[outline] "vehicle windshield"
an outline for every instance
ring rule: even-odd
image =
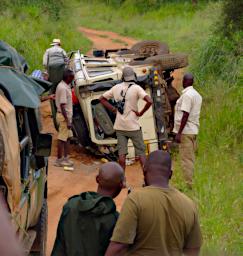
[[[88,59],[85,59],[85,63],[90,64],[109,64],[109,61],[105,60],[101,59],[103,60]]]
[[[93,69],[91,68],[87,68],[87,72],[89,76],[89,77],[93,77],[98,76],[105,75],[113,73],[113,70],[110,68],[102,68],[98,69],[98,68]]]

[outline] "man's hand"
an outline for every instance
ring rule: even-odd
[[[136,116],[140,117],[143,116],[144,113],[151,107],[152,103],[152,99],[147,95],[146,95],[143,100],[147,103],[146,104],[143,109],[143,110],[139,112],[139,111],[132,110],[136,115]]]
[[[55,94],[51,94],[53,95],[42,96],[40,97],[40,101],[43,102],[49,100],[55,100]]]
[[[55,94],[51,94],[50,96],[49,94],[49,99],[54,100],[55,100]]]
[[[128,244],[119,243],[117,242],[113,242],[111,241],[109,245],[105,254],[105,256],[121,256],[126,254],[124,253],[126,253],[129,246]]]
[[[113,107],[115,108],[112,108],[112,113],[117,114],[117,110],[118,112],[117,108]]]
[[[67,127],[68,129],[72,129],[72,122],[68,120],[67,121]]]
[[[132,110],[136,115],[136,116],[140,117],[144,114],[138,111]]]
[[[175,141],[178,143],[181,143],[181,133],[177,133],[175,137]]]

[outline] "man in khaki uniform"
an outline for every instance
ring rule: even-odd
[[[192,187],[192,182],[194,170],[195,154],[196,149],[197,145],[197,136],[199,129],[199,121],[202,102],[202,98],[200,94],[193,88],[193,83],[194,79],[192,74],[185,74],[183,78],[183,85],[184,89],[181,96],[177,101],[175,108],[174,130],[173,131],[176,135],[175,139],[179,144],[179,152],[181,161],[181,165],[186,183],[190,189]]]
[[[58,85],[56,91],[55,97],[55,101],[57,109],[57,113],[56,118],[59,125],[58,136],[58,147],[57,158],[55,164],[55,166],[59,167],[64,166],[72,166],[73,164],[68,158],[68,139],[73,135],[71,130],[72,126],[73,107],[72,100],[72,96],[70,84],[74,78],[74,74],[72,70],[66,69],[64,72],[63,79]],[[64,154],[64,159],[63,157]]]
[[[117,223],[113,232],[113,235],[105,256],[115,256],[126,255],[139,256],[143,255],[150,256],[171,256],[192,255],[196,256],[199,255],[202,240],[198,217],[197,210],[192,200],[177,190],[169,186],[169,180],[172,176],[171,165],[171,159],[168,152],[158,150],[150,154],[144,168],[145,174],[145,181],[146,187],[137,190],[129,194],[123,206]]]
[[[135,155],[139,160],[142,167],[144,166],[146,158],[145,151],[145,147],[143,139],[142,130],[139,123],[139,118],[149,109],[152,104],[152,101],[143,88],[136,84],[136,77],[134,72],[131,67],[125,67],[123,70],[123,82],[112,87],[109,91],[105,92],[101,98],[100,97],[100,102],[108,109],[116,114],[116,118],[114,126],[116,132],[118,143],[119,164],[125,169],[126,156],[128,152],[128,139],[132,140],[135,150]],[[122,112],[120,109],[113,106],[107,101],[112,98],[114,98],[116,102],[124,101],[124,107]],[[146,103],[144,107],[140,112],[138,109],[138,103],[139,99],[143,99]]]

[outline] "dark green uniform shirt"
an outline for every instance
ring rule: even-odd
[[[94,192],[85,192],[81,194],[71,197],[64,206],[59,222],[58,226],[56,239],[51,256],[99,256],[104,255],[109,243],[118,215],[114,201],[111,197],[103,196]]]

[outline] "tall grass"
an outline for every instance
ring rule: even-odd
[[[225,18],[218,21],[216,29],[214,28],[214,32],[199,50],[193,62],[192,69],[196,75],[199,83],[202,87],[200,89],[205,98],[204,109],[201,124],[201,132],[199,137],[200,143],[200,153],[197,164],[197,169],[201,175],[197,177],[197,185],[198,189],[196,195],[199,200],[202,218],[207,246],[205,246],[205,256],[214,248],[214,254],[216,249],[221,247],[221,254],[226,255],[242,255],[241,239],[242,229],[240,220],[241,218],[243,202],[242,200],[243,156],[243,101],[242,75],[243,61],[241,57],[242,51],[242,31],[239,30],[240,24],[238,21],[239,15],[235,12],[231,15],[236,21],[233,25],[229,25],[226,10],[226,6],[229,4],[243,7],[243,3],[237,0],[234,3],[227,0],[224,4],[222,15]],[[220,241],[214,238],[221,237]],[[226,21],[229,26],[225,26]]]
[[[44,0],[45,1],[29,0],[26,1],[22,0],[12,0],[7,2],[6,0],[5,7],[1,9],[0,22],[2,24],[0,28],[0,38],[8,43],[17,49],[17,51],[25,57],[30,66],[30,71],[37,68],[42,69],[42,58],[46,49],[50,47],[50,44],[53,38],[60,38],[62,42],[62,46],[67,52],[81,47],[85,52],[90,46],[90,42],[77,31],[77,24],[74,16],[70,15],[70,11],[62,1],[58,1]],[[14,3],[15,1],[15,5],[10,5]]]
[[[80,10],[80,23],[91,28],[110,30],[139,39],[154,39],[167,42],[173,52],[180,51],[188,53],[190,58],[190,65],[188,69],[192,71],[196,78],[196,87],[203,97],[203,104],[201,116],[201,124],[199,138],[199,147],[196,164],[194,191],[188,191],[185,187],[180,168],[179,162],[175,160],[173,184],[184,191],[198,203],[204,240],[202,255],[242,255],[241,246],[241,230],[242,188],[241,183],[243,176],[243,116],[242,99],[243,91],[240,85],[240,72],[242,68],[240,41],[243,36],[239,33],[232,33],[232,38],[227,38],[219,32],[219,23],[222,24],[222,1],[200,1],[196,7],[191,5],[191,1],[165,1],[159,8],[141,12],[132,4],[133,0],[126,0],[117,7],[109,1],[102,1],[106,4],[95,1],[90,2],[84,1]]]
[[[175,4],[165,3],[159,8],[142,14],[136,10],[136,6],[124,4],[121,8],[114,8],[101,3],[90,4],[86,4],[82,0],[82,6],[80,9],[80,21],[81,25],[88,26],[95,29],[105,29],[114,31],[126,36],[130,36],[140,40],[143,39],[159,40],[168,43],[172,52],[180,51],[190,53],[190,57],[194,55],[202,43],[206,41],[209,34],[209,28],[216,19],[218,15],[219,7],[220,3],[211,3],[207,5],[200,2],[196,9],[191,3],[191,1],[179,1]]]

